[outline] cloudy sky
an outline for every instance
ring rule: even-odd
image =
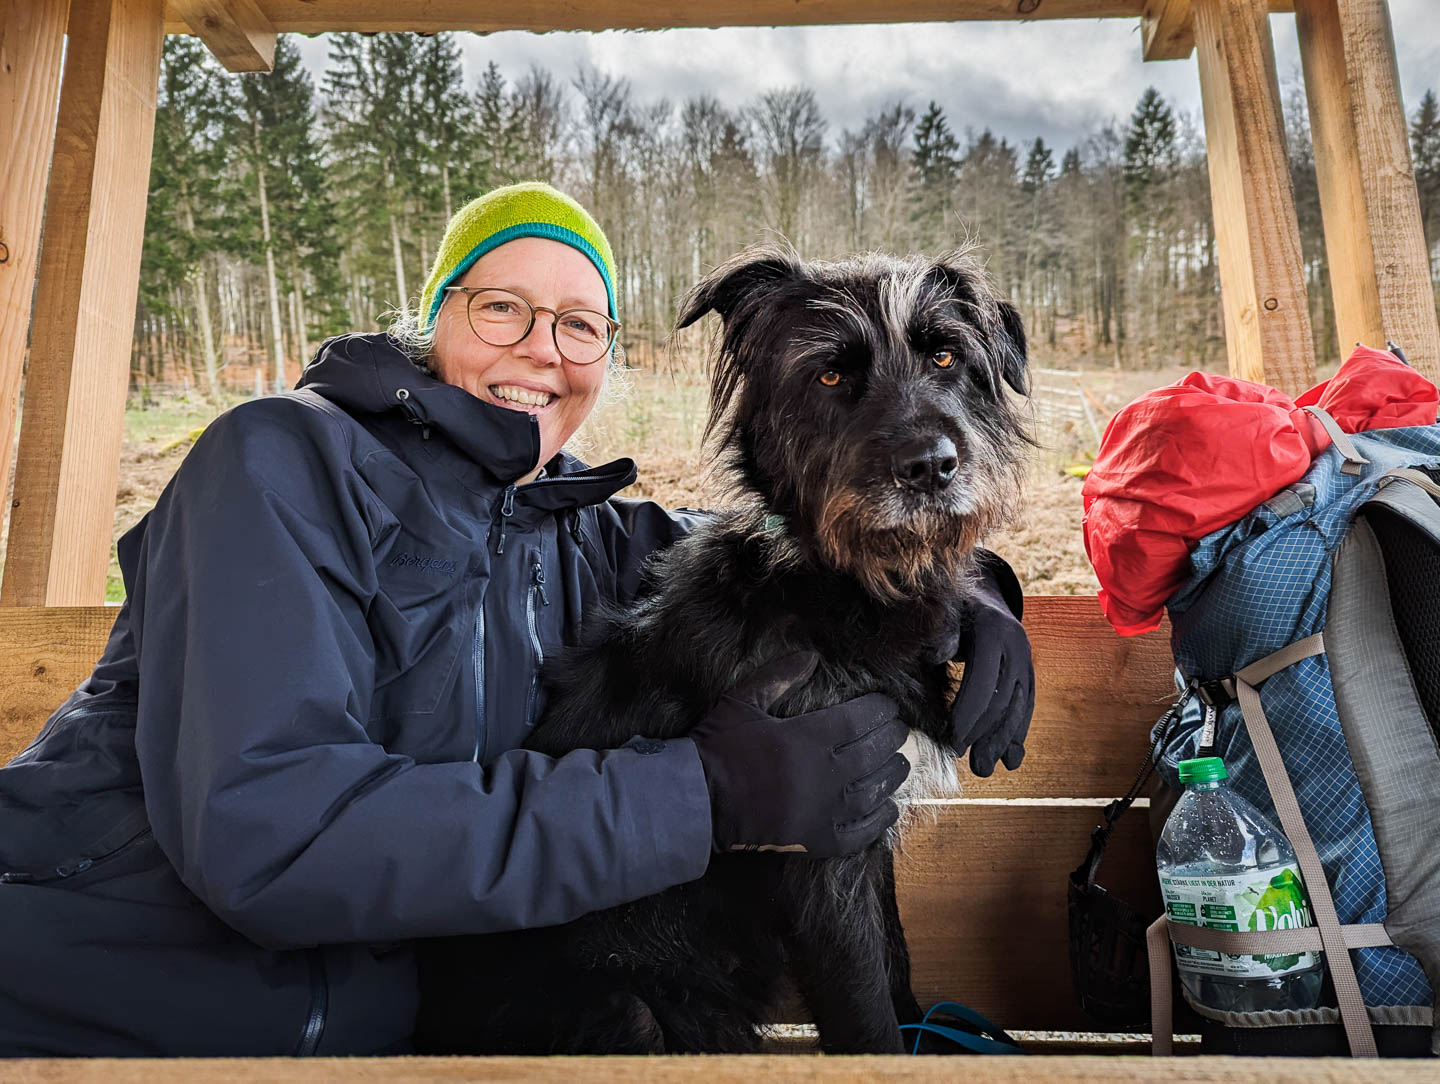
[[[642,102],[707,93],[736,108],[766,89],[800,83],[813,87],[829,122],[831,140],[889,101],[902,100],[920,112],[931,98],[941,103],[955,130],[990,128],[1014,142],[1029,142],[1037,135],[1062,150],[1111,118],[1126,118],[1147,85],[1154,85],[1180,110],[1199,116],[1200,94],[1196,61],[1143,63],[1138,20],[1054,20],[1029,23],[963,23],[547,34],[512,32],[463,38],[467,83],[472,86],[490,59],[513,81],[535,63],[563,76],[585,64],[630,81],[634,97]],[[1440,0],[1390,0],[1405,106],[1410,114],[1426,89],[1440,90]],[[1271,16],[1280,80],[1298,82],[1300,63],[1292,15]],[[325,63],[325,39],[299,39],[303,53],[317,75]]]

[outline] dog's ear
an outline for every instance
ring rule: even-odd
[[[713,310],[726,321],[741,302],[756,291],[780,281],[798,277],[802,272],[798,259],[793,251],[774,246],[758,246],[743,251],[717,267],[691,290],[683,301],[676,325],[678,330],[687,327]]]
[[[993,324],[987,310],[992,296],[981,270],[965,252],[957,251],[938,257],[931,266],[930,272],[950,295],[969,308],[982,323],[984,330],[995,339],[993,355],[1003,380],[1019,394],[1029,395],[1026,335],[1018,309],[1006,300],[995,299],[998,320]]]
[[[1002,375],[1008,385],[1021,395],[1029,395],[1027,339],[1020,314],[1016,306],[1005,300],[999,300],[997,304],[1000,318],[1002,342],[997,343]]]

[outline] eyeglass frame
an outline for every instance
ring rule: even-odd
[[[536,305],[525,296],[511,289],[500,287],[468,287],[451,285],[444,288],[445,293],[453,292],[465,296],[467,324],[476,338],[487,345],[502,348],[516,345],[524,341],[533,331],[538,313],[548,313],[553,317],[551,325],[551,337],[557,352],[565,361],[582,366],[594,364],[600,361],[614,350],[622,324],[606,314],[587,307],[577,307],[558,311],[552,308]],[[470,306],[474,296],[482,292],[499,292],[515,297],[526,304],[530,313],[524,332],[509,344],[496,344],[484,339],[475,328],[471,315]],[[558,327],[561,317],[575,312],[593,313],[605,320],[610,330],[609,338],[599,355],[589,361],[576,361],[565,353],[558,340]]]

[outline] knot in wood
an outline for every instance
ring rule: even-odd
[[[1275,311],[1279,306],[1278,298],[1271,297],[1264,300],[1264,308],[1268,311]]]

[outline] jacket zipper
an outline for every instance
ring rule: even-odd
[[[538,692],[538,683],[544,661],[544,652],[538,632],[535,602],[537,594],[543,606],[548,606],[549,602],[545,587],[545,578],[541,556],[537,553],[532,565],[532,586],[527,595],[527,621],[531,642],[535,655],[535,661],[530,692],[527,706],[526,721],[527,728],[534,726]]]
[[[322,948],[316,947],[307,952],[309,969],[310,989],[310,1003],[306,1021],[294,1056],[303,1057],[315,1056],[322,1038],[328,1014],[328,980]]]
[[[484,599],[483,594],[477,606],[472,654],[472,662],[475,687],[475,706],[476,718],[474,750],[472,756],[472,761],[479,764],[485,732],[485,645]]]
[[[499,526],[496,553],[503,554],[505,542],[507,522],[514,512],[514,504],[517,486],[512,484],[507,486],[503,493],[499,514],[500,518],[498,522]]]

